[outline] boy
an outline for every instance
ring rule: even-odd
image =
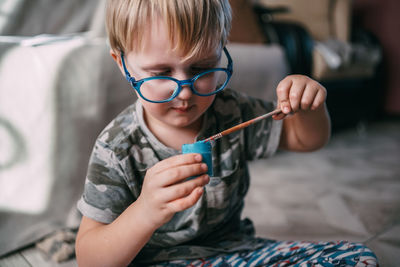
[[[254,99],[225,88],[232,72],[232,62],[225,46],[230,27],[231,18],[228,0],[109,0],[107,8],[107,24],[112,56],[138,96],[138,100],[119,115],[103,130],[96,142],[89,165],[84,194],[78,204],[83,216],[77,239],[76,250],[78,263],[82,266],[125,266],[129,264],[163,266],[184,266],[200,264],[208,266],[230,266],[234,263],[266,265],[307,262],[313,264],[338,261],[355,263],[361,260],[375,262],[375,257],[369,249],[358,244],[342,243],[308,243],[279,242],[254,237],[254,230],[250,221],[240,219],[243,202],[249,183],[246,160],[270,156],[278,147],[295,151],[308,151],[320,148],[328,141],[330,130],[329,120],[325,105],[326,90],[318,83],[304,76],[296,75],[285,78],[277,87],[278,105],[282,110],[281,114],[215,141],[213,149],[213,178],[207,175],[207,165],[203,164],[200,154],[180,154],[181,146],[207,137],[275,108],[273,104]],[[219,65],[224,55],[228,60],[228,67]],[[289,113],[295,114],[282,120]]]

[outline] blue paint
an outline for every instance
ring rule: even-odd
[[[190,153],[198,153],[202,155],[202,161],[207,164],[208,168],[207,174],[210,176],[213,176],[212,159],[212,147],[211,142],[198,141],[198,142],[191,144],[186,144],[182,145],[182,152],[183,154]]]

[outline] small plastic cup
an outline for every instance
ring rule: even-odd
[[[210,142],[199,141],[192,144],[186,144],[182,145],[182,154],[193,153],[198,153],[202,155],[202,161],[207,164],[208,168],[207,174],[210,176],[213,176],[212,159],[212,147],[211,142]]]

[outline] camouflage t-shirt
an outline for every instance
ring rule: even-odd
[[[240,218],[244,203],[244,198],[249,188],[249,174],[246,161],[271,156],[277,150],[282,123],[268,118],[215,141],[212,152],[213,162],[213,174],[200,199],[193,207],[175,214],[170,221],[155,231],[150,240],[136,257],[135,262],[149,262],[182,258],[194,258],[210,256],[219,253],[253,249],[257,247],[254,236],[254,230],[250,220]],[[111,223],[131,204],[138,198],[146,171],[156,163],[181,152],[164,145],[150,132],[143,119],[143,108],[140,101],[136,101],[113,120],[102,132],[96,141],[89,163],[83,196],[78,203],[78,208],[84,216],[103,223]],[[202,140],[224,130],[275,109],[273,103],[255,99],[229,89],[226,89],[217,95],[213,103],[204,115],[202,128],[196,140]]]

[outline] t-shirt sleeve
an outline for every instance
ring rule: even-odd
[[[246,159],[251,160],[269,157],[275,153],[279,145],[282,126],[282,121],[275,120],[270,117],[259,121],[244,129],[244,135]],[[239,100],[242,117],[243,121],[246,121],[272,111],[277,107],[275,103],[242,95],[242,96]]]
[[[126,182],[124,172],[118,159],[113,151],[105,144],[98,140],[97,140],[90,158],[88,168],[83,194],[77,205],[80,212],[87,217],[102,223],[110,223],[114,220],[134,201],[133,196]]]

